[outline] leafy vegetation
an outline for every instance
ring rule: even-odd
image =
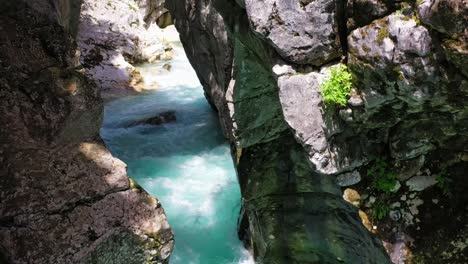
[[[376,190],[381,191],[385,193],[390,193],[396,187],[397,181],[397,174],[391,171],[389,164],[382,160],[378,159],[374,164],[374,165],[367,170],[367,175],[373,178],[373,185]]]
[[[381,220],[386,217],[389,213],[390,212],[390,208],[387,204],[383,202],[377,201],[374,205],[372,209],[372,216],[374,219]]]
[[[347,102],[352,85],[352,77],[345,65],[341,65],[331,69],[331,77],[327,80],[321,85],[321,94],[324,101],[326,105],[333,105],[346,106]]]
[[[451,195],[451,190],[450,192],[452,180],[448,178],[446,172],[444,171],[437,175],[436,178],[437,186],[442,192],[444,196],[446,196],[450,197]]]

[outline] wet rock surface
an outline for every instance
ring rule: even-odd
[[[166,111],[168,112],[163,112],[153,117],[138,121],[139,122],[132,123],[125,126],[126,127],[130,127],[142,125],[147,125],[156,126],[168,123],[174,122],[177,120],[175,111]]]
[[[8,1],[2,4],[0,19],[0,124],[0,201],[0,259],[12,263],[167,263],[174,243],[173,236],[160,203],[135,184],[126,174],[126,165],[111,155],[99,137],[103,111],[102,100],[94,83],[86,77],[80,68],[78,48],[72,37],[79,13],[79,6],[67,1]]]

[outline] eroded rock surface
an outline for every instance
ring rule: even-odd
[[[253,0],[245,0],[245,7],[253,30],[263,38],[269,41],[280,55],[285,59],[293,63],[306,64],[321,65],[330,60],[341,56],[340,50],[339,29],[337,11],[339,8],[339,1],[329,0],[306,1],[286,0],[269,0],[265,1]]]
[[[1,6],[0,25],[0,125],[0,258],[11,263],[167,263],[173,246],[173,236],[160,203],[135,184],[126,174],[126,165],[111,155],[99,137],[99,130],[102,121],[103,105],[95,84],[87,78],[79,68],[79,53],[72,36],[80,6],[67,1],[8,1]]]
[[[309,91],[295,92],[303,84],[313,83],[317,80],[313,74],[310,81],[298,80],[298,85],[290,85],[278,94],[278,74],[281,82],[295,81],[290,75],[297,72],[291,67],[274,66],[287,64],[271,45],[250,28],[250,16],[243,8],[235,3],[223,1],[204,1],[192,5],[188,2],[170,1],[168,6],[175,17],[176,25],[181,32],[184,45],[193,62],[197,58],[216,58],[218,49],[233,55],[233,60],[218,65],[215,60],[209,60],[204,64],[213,65],[229,73],[229,83],[210,72],[199,61],[193,64],[201,79],[222,80],[213,86],[204,86],[210,99],[228,110],[228,114],[220,110],[220,118],[231,125],[232,129],[227,131],[236,150],[238,171],[243,199],[243,211],[239,233],[252,249],[257,261],[268,263],[332,263],[347,259],[357,262],[364,260],[370,263],[389,263],[381,243],[373,237],[362,224],[357,210],[343,200],[338,186],[334,184],[334,179],[316,169],[310,161],[309,153],[298,142],[301,138],[308,139],[306,135],[300,134],[302,130],[313,135],[315,131],[322,136],[324,148],[319,146],[320,142],[308,142],[313,150],[321,153],[327,150],[326,137],[322,127],[298,123],[294,115],[305,112],[299,110],[300,106],[307,108],[306,102],[300,100],[296,109],[293,102]],[[210,10],[210,16],[222,18],[223,24],[208,24],[199,9]],[[317,123],[321,123],[320,100],[318,96],[310,117],[317,118]],[[224,32],[228,34],[227,43],[216,41],[211,32]],[[199,35],[206,36],[202,43],[210,45],[201,50],[193,49],[201,43],[194,38]],[[215,56],[204,57],[206,49]],[[214,88],[220,93],[213,97],[211,92]],[[354,248],[353,244],[364,244],[363,248]],[[343,218],[335,217],[336,210]],[[328,232],[318,232],[319,228]],[[201,34],[200,29],[207,30]]]
[[[465,57],[466,43],[466,1],[385,1],[363,0],[346,1],[273,1],[239,0],[171,1],[167,5],[174,16],[188,54],[203,84],[208,98],[219,111],[227,136],[233,144],[244,202],[243,224],[240,229],[244,239],[253,241],[252,248],[257,259],[278,263],[334,262],[328,257],[317,260],[314,254],[321,251],[326,256],[342,257],[336,249],[314,241],[322,234],[308,227],[313,222],[319,226],[327,213],[317,208],[338,194],[332,183],[368,190],[355,205],[368,205],[359,212],[348,211],[337,201],[327,205],[338,208],[355,223],[358,213],[367,228],[383,236],[393,261],[409,260],[405,244],[398,232],[408,232],[419,238],[431,223],[428,211],[432,202],[429,194],[439,197],[448,188],[441,175],[461,186],[467,185],[454,172],[454,167],[467,168],[466,148],[467,86]],[[339,63],[347,64],[354,78],[348,104],[340,108],[324,106],[320,94],[320,87],[329,76],[330,68]],[[352,240],[342,238],[358,236],[373,250],[362,252],[356,263],[367,263],[373,254],[380,254],[382,248],[371,242],[374,236],[353,227],[354,235],[337,221],[335,232],[344,232],[340,242],[353,260]],[[392,182],[385,193],[377,188],[378,180],[369,169],[382,159],[387,164],[384,173]],[[444,203],[462,220],[465,214],[457,199],[466,200],[465,196],[459,191]],[[430,185],[410,191],[405,181],[419,177],[430,177]],[[432,257],[463,264],[461,253],[444,256],[442,251],[436,249]],[[420,246],[423,241],[414,241],[412,249],[419,253],[428,251]],[[451,232],[450,224],[436,223],[443,233]],[[381,263],[388,262],[382,254]],[[347,59],[340,60],[343,53]],[[464,225],[457,220],[457,226]]]
[[[145,85],[144,80],[133,64],[145,62],[152,62],[170,57],[172,52],[170,45],[162,39],[162,31],[157,24],[159,18],[165,14],[163,6],[164,2],[159,0],[132,1],[126,0],[105,1],[93,0],[84,0],[81,13],[77,40],[81,54],[81,60],[86,70],[86,74],[97,83],[102,95],[105,99],[143,91],[149,87]]]

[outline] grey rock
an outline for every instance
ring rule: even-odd
[[[370,25],[354,30],[348,37],[350,54],[349,61],[349,67],[356,76],[356,86],[365,103],[362,110],[354,111],[351,126],[362,128],[384,128],[389,132],[390,138],[380,138],[384,142],[389,140],[391,155],[398,160],[414,160],[412,165],[405,166],[408,170],[402,169],[401,178],[405,179],[413,175],[412,171],[419,169],[425,161],[415,159],[430,152],[450,134],[456,134],[452,128],[455,121],[450,116],[442,113],[449,111],[464,111],[455,104],[447,101],[447,94],[454,90],[458,94],[465,94],[463,77],[451,68],[439,65],[442,53],[434,45],[431,35],[427,29],[416,22],[412,17],[398,14],[394,14],[378,20]],[[428,103],[431,107],[425,107]]]
[[[414,199],[413,199],[408,202],[409,210],[412,216],[417,216],[419,213],[418,207],[423,204],[424,204],[424,201],[418,198]]]
[[[308,64],[321,65],[335,58],[341,57],[337,17],[335,11],[335,1],[331,0],[301,1],[288,0],[284,1],[278,0],[269,0],[265,1],[253,0],[245,0],[246,8],[252,28],[258,35],[267,40],[274,47],[281,57],[291,62],[302,64]]]
[[[215,7],[213,1],[172,1],[166,1],[166,7],[176,19],[175,24],[178,31],[186,53],[198,76],[203,87],[208,101],[219,113],[220,121],[225,137],[235,140],[232,133],[233,129],[233,121],[228,106],[226,96],[228,88],[231,82],[233,59],[233,46],[232,41],[226,30],[224,19]]]
[[[403,160],[399,162],[396,167],[398,169],[397,176],[399,180],[404,181],[405,181],[414,176],[419,172],[424,164],[425,160],[425,157],[426,156],[422,155],[413,159]]]
[[[388,2],[379,0],[348,0],[347,3],[347,18],[348,16],[347,26],[349,30],[368,25],[373,21],[379,18],[381,18],[389,14],[392,10],[392,9]]]
[[[351,186],[356,184],[360,182],[361,180],[361,176],[359,172],[357,171],[352,171],[354,172],[339,174],[336,178],[336,182],[338,186],[343,187]]]
[[[325,132],[322,128],[323,121],[322,100],[319,91],[319,82],[323,77],[317,73],[311,73],[307,75],[297,75],[280,77],[278,81],[279,92],[279,96],[284,114],[284,118],[288,124],[295,132],[296,137],[298,137],[299,141],[309,146],[314,153],[321,153],[327,150],[327,141]]]
[[[320,84],[326,77],[329,71],[323,70],[322,73],[313,72],[305,75],[296,74],[298,75],[283,76],[278,79],[279,97],[282,107],[284,118],[294,133],[295,137],[305,148],[309,153],[310,160],[318,172],[323,173],[331,174],[354,169],[361,164],[365,162],[365,158],[355,149],[362,149],[358,144],[354,145],[340,141],[333,141],[329,139],[342,132],[343,126],[341,119],[335,112],[326,110],[322,101],[320,93]]]
[[[409,187],[410,191],[422,191],[430,187],[435,185],[437,183],[436,178],[436,176],[414,176],[405,183]]]
[[[399,221],[401,219],[401,215],[400,211],[397,210],[393,210],[389,212],[389,216],[391,220],[392,219],[394,221]]]
[[[160,202],[149,195],[128,177],[125,164],[111,155],[98,135],[103,115],[103,102],[94,83],[80,71],[76,44],[70,34],[75,21],[68,21],[64,18],[77,19],[79,10],[70,8],[67,1],[39,1],[3,1],[0,17],[0,97],[0,123],[9,125],[0,127],[0,201],[0,232],[1,256],[9,263],[94,263],[98,260],[104,263],[142,263],[157,259],[155,263],[167,264],[174,243],[173,236]],[[69,30],[64,30],[64,24],[68,24]],[[27,46],[19,46],[13,43],[21,43]],[[159,243],[153,243],[156,236]]]
[[[156,126],[174,122],[177,120],[175,111],[167,111],[157,114],[156,116],[141,120],[132,123],[125,126],[126,128],[130,127],[142,125],[147,125]]]
[[[449,61],[458,67],[464,75],[468,77],[468,47],[467,43],[468,39],[468,31],[466,27],[468,23],[468,5],[465,0],[440,0],[436,1],[432,0],[424,0],[418,6],[419,14],[421,21],[442,34],[440,36],[444,39],[442,46],[448,61]]]
[[[460,36],[458,35],[468,34],[466,26],[468,23],[468,6],[465,0],[423,0],[418,3],[418,12],[423,23],[427,24],[438,31],[453,36]]]
[[[356,107],[364,105],[364,103],[363,99],[359,96],[353,96],[348,100],[348,104],[350,104],[352,106]]]

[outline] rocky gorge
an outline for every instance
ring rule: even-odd
[[[168,263],[174,242],[174,237],[161,204],[127,176],[126,165],[111,155],[99,135],[103,116],[103,100],[141,92],[143,79],[133,64],[146,61],[163,60],[171,56],[172,48],[160,38],[160,28],[174,22],[188,57],[203,87],[207,100],[217,112],[224,136],[229,140],[242,196],[238,229],[240,238],[260,263],[466,263],[468,259],[466,174],[468,170],[467,48],[468,2],[464,0],[379,1],[375,0],[216,0],[79,1],[63,0],[7,1],[0,8],[0,121],[0,263]],[[344,104],[324,103],[323,84],[336,77],[341,70],[350,74],[352,81]]]

